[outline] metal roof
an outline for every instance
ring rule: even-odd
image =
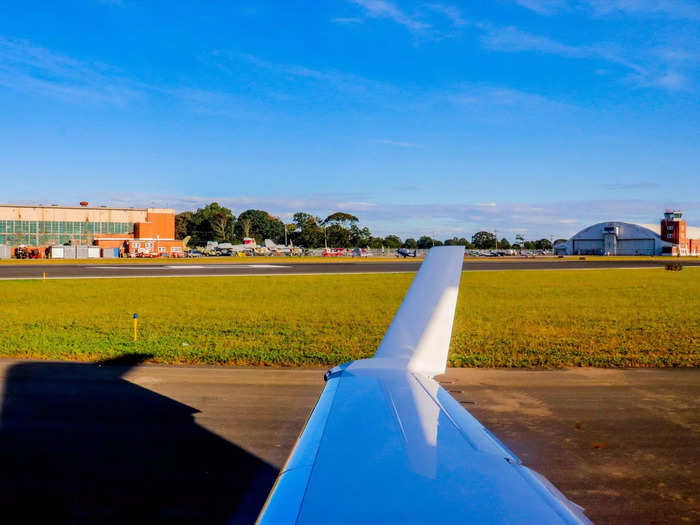
[[[575,234],[571,239],[602,239],[605,232],[605,227],[615,227],[617,230],[617,235],[618,239],[654,239],[661,240],[660,235],[647,227],[636,224],[614,221],[608,221],[595,224],[584,229]]]

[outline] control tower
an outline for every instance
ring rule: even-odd
[[[682,214],[680,210],[669,210],[667,209],[661,222],[661,227],[660,236],[665,241],[676,245],[678,254],[687,256],[688,252],[687,226],[686,221],[682,218]]]

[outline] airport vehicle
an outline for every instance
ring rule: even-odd
[[[362,248],[354,248],[351,253],[352,258],[353,257],[368,257],[369,253],[366,249]]]
[[[409,257],[416,257],[416,250],[410,251],[406,248],[400,248],[396,250],[397,257],[400,257],[399,256],[404,258]]]
[[[343,256],[345,255],[345,251],[343,249],[339,249],[325,248],[321,254],[324,257],[338,257]]]
[[[34,248],[23,245],[21,245],[16,248],[15,253],[15,257],[18,259],[37,259],[41,258],[41,250],[37,248]]]
[[[565,498],[547,479],[528,468],[442,388],[432,377],[445,372],[464,254],[463,246],[431,248],[373,358],[341,364],[325,373],[326,386],[258,518],[258,524],[382,523],[386,524],[461,523],[498,524],[591,524],[580,508]]]

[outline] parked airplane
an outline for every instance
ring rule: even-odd
[[[579,507],[568,500],[549,481],[526,466],[431,378],[445,372],[464,254],[462,246],[431,248],[374,357],[340,365],[326,372],[326,386],[275,485],[257,521],[260,525],[279,524],[363,523],[408,524],[421,523],[538,524],[591,524]]]
[[[252,252],[258,248],[255,239],[246,237],[244,240],[243,244],[237,244],[235,245],[227,242],[221,243],[214,241],[208,241],[204,249],[205,253],[216,254],[223,252],[229,254],[235,254],[241,252]]]
[[[255,239],[247,237],[243,239],[243,244],[230,245],[227,249],[233,254],[236,254],[244,252],[252,253],[258,248]]]
[[[409,257],[416,257],[416,250],[412,251],[413,252],[410,251],[406,248],[400,248],[396,250],[397,256],[397,257],[400,256],[404,258]]]
[[[276,254],[293,255],[301,255],[301,249],[297,248],[290,244],[289,246],[276,244],[270,239],[265,239],[264,243],[265,247],[268,251]]]

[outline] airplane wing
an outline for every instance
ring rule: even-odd
[[[526,466],[431,378],[445,371],[464,253],[462,247],[439,247],[430,250],[374,357],[341,365],[326,372],[326,386],[258,518],[258,524],[392,523],[589,524],[580,507],[567,500],[549,481]]]

